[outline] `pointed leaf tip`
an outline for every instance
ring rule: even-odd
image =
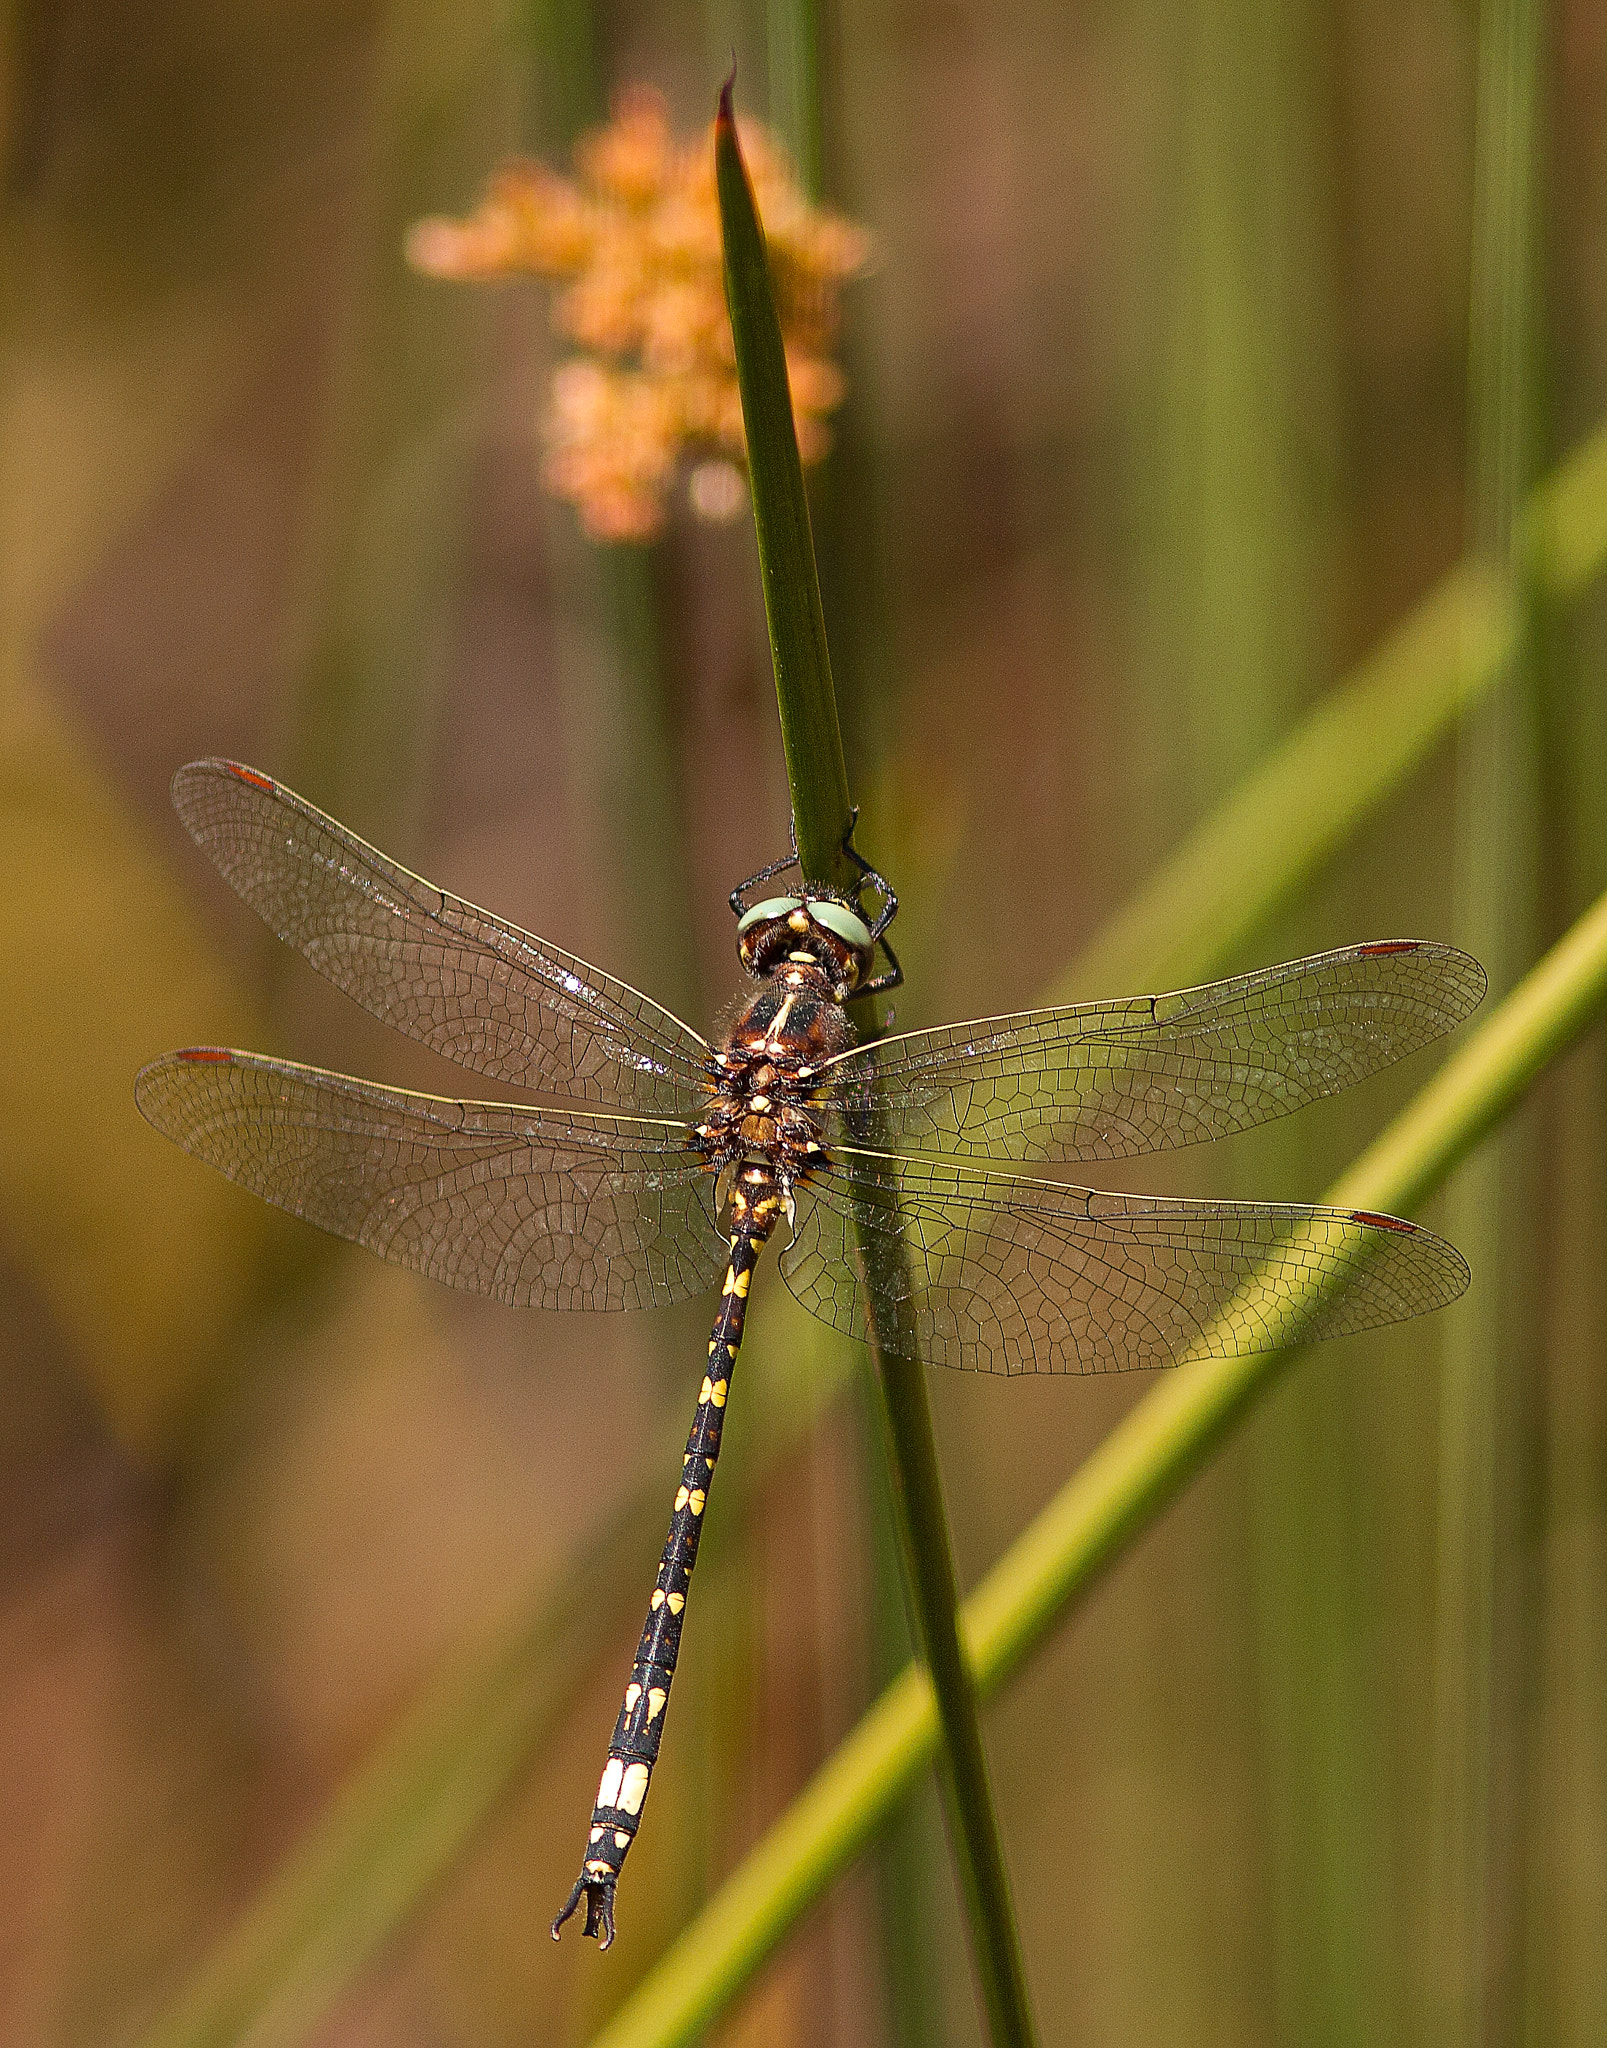
[[[717,122],[729,126],[734,122],[732,95],[737,69],[736,55],[733,50],[731,68],[719,91],[717,107]]]

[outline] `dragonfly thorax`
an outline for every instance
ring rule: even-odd
[[[746,1164],[764,1164],[785,1198],[815,1168],[828,1163],[822,1117],[822,1065],[855,1042],[853,1028],[836,996],[829,972],[815,961],[785,959],[759,991],[740,1006],[710,1054],[707,1071],[710,1100],[695,1137],[712,1170],[723,1175]]]

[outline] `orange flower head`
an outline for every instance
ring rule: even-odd
[[[609,124],[584,134],[575,149],[575,180],[521,160],[494,175],[477,209],[459,221],[437,216],[417,223],[407,239],[408,262],[438,278],[480,280],[530,273],[568,281],[553,305],[553,325],[582,350],[556,369],[544,422],[546,486],[576,506],[587,534],[604,541],[644,540],[662,528],[666,498],[684,456],[694,463],[690,502],[700,517],[729,518],[745,500],[733,459],[745,459],[746,444],[721,267],[722,247],[711,128],[695,144],[676,146],[662,95],[637,86],[620,96]],[[809,205],[779,144],[764,130],[744,121],[740,138],[766,232],[789,367],[801,458],[816,462],[831,444],[827,418],[843,401],[845,382],[831,355],[842,285],[868,265],[871,239],[856,223]]]

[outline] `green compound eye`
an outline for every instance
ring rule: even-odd
[[[740,919],[737,930],[739,938],[760,923],[785,918],[794,911],[802,907],[801,899],[794,897],[781,897],[763,901],[749,908]]]
[[[809,906],[810,915],[817,924],[830,931],[856,950],[867,950],[873,945],[869,928],[861,918],[846,906],[829,901],[815,900]]]

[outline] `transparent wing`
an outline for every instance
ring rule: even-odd
[[[867,1297],[874,1296],[901,1353],[944,1365],[1006,1374],[1094,1372],[1172,1365],[1193,1352],[1225,1357],[1375,1327],[1440,1308],[1464,1292],[1469,1275],[1461,1255],[1440,1237],[1398,1219],[1294,1205],[1164,1199],[1107,1193],[917,1159],[860,1153],[812,1180],[799,1200],[798,1232],[780,1260],[786,1284],[810,1312],[854,1337],[866,1337]],[[863,1258],[855,1218],[856,1198],[868,1219],[871,1255]]]
[[[667,1304],[713,1288],[727,1250],[714,1220],[712,1175],[684,1147],[684,1127],[666,1121],[563,1114],[493,1103],[461,1102],[405,1092],[253,1054],[208,1048],[172,1053],[145,1067],[136,1081],[137,1104],[156,1128],[245,1188],[305,1220],[447,1284],[521,1307],[618,1309]]]
[[[646,997],[552,945],[408,872],[287,789],[239,764],[211,759],[190,764],[175,775],[171,794],[181,820],[235,891],[317,970],[385,1023],[478,1073],[545,1093],[666,1115],[688,1114],[707,1098],[701,1079],[706,1044],[696,1032]]]
[[[964,1158],[1080,1161],[1131,1156],[1210,1140],[1268,1121],[1355,1083],[1452,1029],[1476,1007],[1486,988],[1482,969],[1468,956],[1444,945],[1388,940],[1317,955],[1178,993],[1022,1013],[892,1037],[837,1056],[827,1069],[848,1137],[860,1131],[873,1075],[881,1080],[877,1144],[889,1150],[934,1151]]]

